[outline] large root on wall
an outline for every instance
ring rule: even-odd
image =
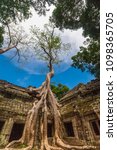
[[[35,89],[31,89],[33,90],[29,93],[36,91],[36,96],[32,109],[28,112],[27,116],[23,133],[22,137],[18,140],[17,141],[13,141],[6,146],[5,150],[49,150],[88,150],[95,149],[95,147],[93,146],[74,146],[66,144],[63,139],[63,124],[61,120],[61,115],[59,109],[60,111],[59,105],[55,97],[50,88],[50,80],[54,73],[53,69],[52,71],[48,73],[45,81],[40,88]],[[50,145],[48,140],[47,133],[47,128],[48,118],[50,115],[53,121],[54,131],[52,145]]]

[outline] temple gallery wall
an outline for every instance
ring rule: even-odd
[[[68,92],[59,102],[61,105],[61,109],[62,119],[64,123],[65,130],[64,134],[64,138],[65,140],[73,145],[82,145],[86,144],[99,146],[100,128],[100,111],[99,107],[100,89],[100,84],[99,80],[92,80],[92,81],[86,84],[87,85],[81,84],[80,84]],[[27,89],[20,87],[14,85],[5,81],[0,81],[0,147],[2,147],[6,145],[11,141],[19,139],[21,136],[24,128],[26,116],[28,111],[32,106],[33,100],[34,102],[34,97],[29,94]],[[53,135],[53,124],[50,116],[48,120],[48,137],[51,143],[51,138]]]

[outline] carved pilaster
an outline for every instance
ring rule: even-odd
[[[0,145],[6,145],[9,141],[10,135],[12,130],[13,124],[14,123],[13,118],[8,118],[10,119],[7,119],[5,123],[1,132],[0,139]]]
[[[75,136],[76,139],[79,139],[78,134],[77,125],[77,121],[75,116],[72,120],[72,123]]]

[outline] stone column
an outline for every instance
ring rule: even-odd
[[[96,103],[91,104],[91,105],[93,109],[93,110],[97,116],[100,121],[100,105],[99,101],[94,102]]]
[[[94,135],[93,134],[88,120],[85,118],[85,128],[86,128],[85,132],[87,136],[87,138],[89,142],[90,143],[94,142],[95,138],[94,140]]]
[[[78,135],[77,124],[76,118],[75,116],[72,120],[73,129],[74,133],[76,139],[79,139]]]
[[[5,123],[1,132],[0,139],[0,145],[4,145],[8,144],[10,136],[12,130],[13,124],[14,123],[13,118],[8,118],[10,119],[7,119]]]
[[[84,144],[87,145],[87,141],[86,137],[85,128],[86,124],[85,126],[85,121],[84,116],[81,117],[80,115],[81,119],[80,117],[81,123],[81,128],[83,141]]]

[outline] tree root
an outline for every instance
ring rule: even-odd
[[[97,148],[94,146],[75,146],[67,144],[66,144],[58,137],[56,140],[56,142],[58,146],[63,148],[63,150],[67,150],[65,149],[70,150],[91,150],[92,148],[92,150]]]
[[[56,146],[52,146],[47,143],[45,143],[44,146],[45,149],[43,150],[64,150],[61,148]]]
[[[30,147],[22,148],[5,148],[4,150],[32,150],[32,147],[28,146]],[[4,149],[0,149],[2,150]]]
[[[19,143],[20,144],[21,143],[21,139],[19,140],[15,140],[9,143],[6,147],[7,148],[8,148],[15,145]]]
[[[93,146],[74,146],[67,144],[62,140],[63,134],[63,124],[61,119],[61,115],[59,109],[60,106],[54,96],[50,88],[50,79],[53,75],[53,71],[51,71],[51,72],[47,74],[46,80],[39,89],[31,89],[32,92],[34,90],[36,93],[37,91],[36,96],[35,101],[34,101],[32,109],[28,112],[27,116],[23,133],[21,139],[12,142],[8,144],[4,150],[47,150],[88,150],[95,149],[95,147]],[[51,114],[54,122],[54,138],[53,136],[54,145],[50,145],[48,142],[47,132],[48,114],[50,114],[50,111],[48,110],[51,110]],[[25,144],[24,145],[26,144],[27,147],[18,148],[21,145]],[[17,145],[17,148],[14,148],[16,147]],[[36,144],[39,143],[38,145]]]

